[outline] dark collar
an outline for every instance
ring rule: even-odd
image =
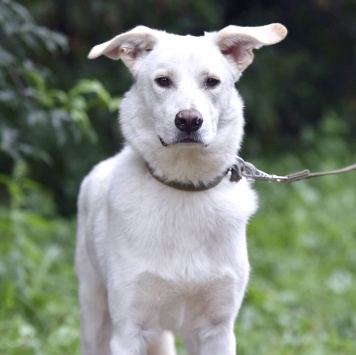
[[[204,191],[212,188],[216,186],[221,182],[228,172],[228,171],[221,175],[217,176],[214,180],[207,184],[200,182],[198,184],[188,183],[184,183],[177,181],[167,181],[166,179],[162,178],[154,173],[153,169],[150,167],[148,163],[146,163],[148,170],[155,179],[165,185],[176,189],[186,191],[193,192]]]

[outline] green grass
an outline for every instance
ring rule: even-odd
[[[62,220],[54,215],[51,197],[37,185],[23,177],[21,173],[11,179],[0,175],[0,182],[7,186],[12,198],[9,206],[0,206],[0,335],[0,355],[55,354],[78,354],[78,307],[76,293],[76,284],[73,272],[73,257],[75,240],[74,235],[74,222]]]
[[[314,181],[301,182],[291,185],[278,185],[259,182],[254,185],[260,195],[260,210],[249,224],[249,252],[252,270],[249,288],[236,325],[237,344],[239,355],[300,355],[356,354],[356,226],[355,209],[356,205],[355,174],[320,178]],[[48,196],[36,186],[19,182],[20,189],[12,188],[13,204],[0,208],[0,296],[0,354],[8,355],[47,354],[79,354],[79,314],[73,265],[75,222],[58,218],[51,210]],[[266,170],[282,174],[303,167],[301,163],[287,157],[264,168],[262,161],[259,166]],[[336,162],[323,164],[325,169],[336,166]]]
[[[279,185],[260,183],[254,184],[260,193],[261,206],[259,212],[251,222],[249,230],[249,253],[252,266],[251,280],[246,298],[236,325],[239,354],[300,354],[307,355],[356,354],[356,224],[355,211],[356,203],[355,174],[340,176],[324,177],[313,181],[299,182],[292,185]],[[282,172],[290,172],[287,161]]]

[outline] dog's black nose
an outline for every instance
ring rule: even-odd
[[[194,109],[186,109],[179,112],[178,113],[175,118],[175,124],[178,129],[189,134],[198,130],[199,130],[203,123],[203,119],[199,111],[198,111]]]

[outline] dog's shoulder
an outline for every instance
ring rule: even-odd
[[[81,207],[90,208],[91,205],[96,202],[100,199],[107,195],[107,192],[109,188],[112,175],[117,160],[117,156],[115,156],[102,161],[94,166],[90,172],[86,176],[82,182],[80,188],[78,203],[78,208],[80,211]]]
[[[139,158],[129,146],[126,146],[121,152],[112,157],[100,162],[91,169],[82,182],[80,187],[78,207],[86,206],[86,208],[90,208],[98,203],[110,200],[109,196],[114,194],[117,199],[117,188],[124,188],[130,186],[135,181],[134,176],[136,175],[140,176],[145,168],[145,166]]]

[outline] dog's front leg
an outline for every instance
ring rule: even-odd
[[[233,328],[233,322],[229,322],[230,324],[223,323],[219,324],[211,325],[201,329],[199,339],[200,337],[200,348],[199,355],[216,355],[220,354],[227,355],[236,355],[236,342],[234,333]]]
[[[145,336],[144,332],[136,326],[127,324],[122,324],[113,326],[113,332],[110,344],[111,350],[111,355],[146,355],[147,353],[148,343]]]
[[[111,355],[146,355],[150,345],[155,344],[159,341],[162,330],[159,325],[158,319],[152,311],[153,306],[149,301],[143,283],[138,286],[133,281],[133,285],[123,282],[119,291],[115,286],[109,290],[109,307],[113,326],[112,329],[112,335],[110,343]],[[171,351],[165,354],[170,355]],[[121,292],[125,289],[125,293]]]
[[[192,306],[192,312],[194,316],[184,337],[187,341],[188,355],[236,355],[236,341],[234,333],[234,321],[241,305],[248,278],[249,268],[247,261],[241,264],[239,273],[235,276],[228,276],[220,278],[213,282],[200,293],[197,298],[198,302],[194,302]]]

